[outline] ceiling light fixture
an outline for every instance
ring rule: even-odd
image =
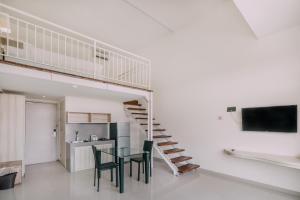
[[[44,98],[46,98],[46,96],[41,96]]]
[[[78,88],[78,86],[76,85],[72,85],[73,88]]]

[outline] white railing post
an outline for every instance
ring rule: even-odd
[[[106,64],[107,66],[106,59],[108,59],[106,56],[106,51],[107,50],[103,49],[103,65],[101,69],[101,77],[105,79],[106,69]]]
[[[147,67],[148,69],[147,68],[148,76],[148,86],[147,84],[148,87],[146,88],[151,89],[151,62],[149,59]]]
[[[152,92],[149,92],[148,95],[147,108],[148,106],[148,135],[147,139],[152,141],[153,139],[153,96]]]
[[[76,66],[76,71],[77,73],[81,70],[79,70],[79,64],[78,66],[79,60],[78,62],[79,52],[79,42],[80,41],[76,40],[76,60],[75,58]]]
[[[17,53],[17,57],[19,57],[19,20],[17,20],[17,34],[16,38],[17,36],[16,40],[17,44],[16,43]]]
[[[37,49],[36,51],[37,45],[37,37],[36,39],[37,35],[37,28],[35,24],[34,27],[34,60],[36,63],[37,58],[36,60]]]
[[[45,29],[42,29],[42,51],[41,49],[42,53],[42,63],[45,64],[45,55],[44,55],[46,50],[45,43]]]
[[[97,52],[95,51],[97,51],[96,46],[96,41],[94,41],[93,48],[94,48],[93,51],[93,57],[94,71],[94,79],[96,79],[96,78],[97,72],[96,74],[97,70],[97,66],[96,59],[97,57],[96,56]]]
[[[28,36],[29,32],[28,28],[29,30],[28,23],[26,23],[26,29],[25,36],[26,34],[25,41],[25,46],[26,44],[25,51],[25,58],[28,59],[29,58],[28,53],[29,39],[28,40],[29,36],[29,34]],[[23,46],[24,48],[24,45]]]
[[[50,65],[54,64],[53,63],[53,34],[51,30],[50,35]]]
[[[66,62],[67,56],[67,38],[65,35],[64,39],[65,37],[64,50],[64,54],[65,52],[64,59],[64,67],[67,68],[66,66],[67,66]]]
[[[9,53],[9,34],[10,33],[6,32],[6,54],[8,57]]]
[[[57,52],[58,58],[58,66],[60,66],[60,36],[61,35],[57,34],[58,42],[57,46],[58,44],[58,54]]]
[[[148,106],[148,137],[147,139],[151,141],[153,141],[153,94],[154,93],[150,92],[148,94],[148,102],[147,100]],[[152,150],[151,156],[150,160],[152,168],[153,168],[154,164],[153,163],[153,148]]]

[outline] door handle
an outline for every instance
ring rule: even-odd
[[[57,133],[57,131],[58,130],[54,129],[53,128],[52,137],[56,137]]]

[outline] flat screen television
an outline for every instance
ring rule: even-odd
[[[289,105],[287,106],[278,106],[266,107],[246,108],[242,108],[242,131],[263,131],[276,132],[297,133],[297,105]]]

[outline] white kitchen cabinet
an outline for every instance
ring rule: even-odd
[[[111,121],[111,114],[109,113],[94,113],[76,112],[67,112],[66,115],[67,119],[67,123],[110,123]]]
[[[74,171],[78,171],[82,170],[95,168],[94,167],[94,158],[91,146],[79,146],[74,148]],[[113,156],[103,153],[101,155],[101,162],[103,163],[112,161],[112,157]],[[99,149],[111,148],[112,146],[112,144],[100,144],[98,145],[94,145]]]

